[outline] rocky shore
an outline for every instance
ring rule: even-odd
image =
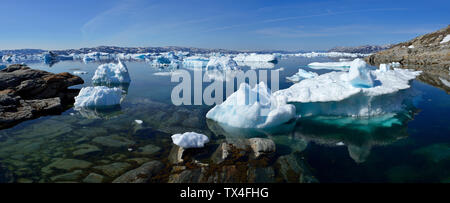
[[[10,127],[23,121],[36,118],[42,116],[52,114],[59,114],[72,105],[74,101],[74,97],[78,95],[79,90],[75,89],[68,89],[68,87],[85,83],[81,78],[67,73],[54,74],[45,71],[32,69],[24,65],[15,64],[8,67],[0,71],[0,129]]]
[[[448,70],[450,66],[450,42],[444,39],[450,35],[450,25],[447,27],[432,33],[420,36],[412,40],[394,45],[392,48],[379,52],[368,57],[364,60],[373,65],[378,65],[383,63],[398,62],[404,65],[414,65],[432,67]]]

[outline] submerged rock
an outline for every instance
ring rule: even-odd
[[[102,183],[104,180],[104,176],[94,173],[90,173],[87,177],[83,179],[83,182],[86,183]]]
[[[74,97],[78,94],[79,90],[75,89],[68,89],[68,87],[84,83],[84,81],[79,77],[66,73],[55,74],[44,71],[32,69],[24,65],[11,65],[7,68],[0,70],[0,128],[4,128],[12,126],[20,122],[45,115],[54,114],[59,114],[72,105],[74,101]]]
[[[116,177],[128,170],[131,166],[130,164],[123,162],[117,162],[111,164],[99,166],[94,167],[94,169],[96,169],[100,171],[104,174],[110,177]]]
[[[268,154],[272,153],[276,151],[276,147],[274,142],[273,141],[269,139],[257,138],[252,138],[250,139],[249,140],[251,149],[253,150],[254,154],[255,157],[258,158],[262,155],[264,154]]]
[[[142,166],[136,169],[127,172],[114,180],[113,183],[145,183],[149,181],[151,177],[152,177],[158,173],[164,168],[164,164],[159,161],[152,161],[142,165]]]

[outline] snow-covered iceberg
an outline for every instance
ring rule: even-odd
[[[295,106],[288,104],[284,101],[280,101],[273,97],[270,91],[262,81],[252,89],[249,85],[245,83],[241,84],[240,89],[228,97],[224,103],[216,106],[207,113],[206,117],[219,123],[234,127],[243,128],[252,128],[256,129],[261,128],[268,128],[277,126],[287,122],[294,118],[295,118]]]
[[[205,135],[193,132],[187,132],[183,134],[176,134],[171,137],[174,144],[181,147],[185,149],[194,148],[203,148],[205,144],[209,142],[209,138]]]
[[[75,99],[75,105],[74,103],[75,108],[104,107],[119,105],[121,101],[122,95],[122,90],[119,88],[110,88],[103,86],[98,86],[94,87],[88,87],[82,88],[79,94]]]
[[[221,57],[211,57],[210,60],[207,65],[206,68],[210,70],[212,69],[225,70],[234,70],[238,69],[238,67],[237,63],[228,56],[223,56]]]
[[[402,102],[407,93],[398,91],[410,88],[409,81],[415,78],[422,72],[403,69],[398,69],[388,70],[384,72],[377,70],[369,70],[364,61],[358,59],[353,62],[349,72],[331,72],[309,79],[304,80],[291,86],[290,88],[278,91],[274,93],[274,97],[280,97],[291,103],[296,103],[297,111],[300,115],[335,115],[358,116],[371,116],[385,114],[401,109],[403,104]]]
[[[251,54],[239,54],[235,57],[233,59],[234,61],[241,62],[276,62],[277,60],[276,56],[271,54],[259,54],[253,53]]]
[[[317,73],[304,70],[305,69],[299,69],[297,73],[289,77],[286,77],[287,80],[294,82],[300,82],[300,81],[305,79],[317,77],[318,75]]]
[[[118,64],[112,63],[100,65],[97,69],[92,79],[93,83],[96,84],[104,84],[108,85],[117,84],[126,84],[131,82],[127,66],[122,62],[119,60]]]
[[[192,57],[188,57],[183,60],[183,67],[188,68],[203,68],[207,66],[209,61],[209,59],[205,57],[197,56],[190,56]]]

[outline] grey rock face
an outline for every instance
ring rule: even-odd
[[[161,162],[157,161],[152,161],[142,165],[142,166],[136,169],[127,172],[114,180],[113,183],[145,183],[149,181],[151,177],[152,177],[159,172],[164,168],[164,166]]]
[[[12,126],[22,121],[39,117],[45,115],[61,113],[67,107],[73,104],[75,95],[76,96],[80,90],[72,89],[68,89],[68,87],[84,83],[84,81],[79,77],[66,73],[55,74],[44,71],[32,69],[24,65],[19,65],[11,65],[7,68],[0,70],[0,129]]]

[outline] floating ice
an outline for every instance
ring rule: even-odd
[[[341,62],[316,62],[308,64],[308,67],[314,69],[323,69],[340,70],[345,70],[349,68],[350,68],[352,62],[350,61],[345,61]]]
[[[122,90],[119,88],[110,88],[102,86],[98,86],[94,87],[88,87],[82,88],[79,94],[75,99],[75,105],[74,103],[75,108],[86,107],[105,107],[110,106],[119,105],[121,100],[122,94]]]
[[[413,45],[408,46],[409,49],[414,49],[416,47]]]
[[[141,120],[135,120],[135,124],[136,123],[140,125],[143,124],[143,121]]]
[[[342,80],[348,81],[355,87],[368,88],[373,87],[373,82],[371,73],[366,63],[361,59],[356,59],[350,63],[350,69],[348,74],[343,74],[341,77]]]
[[[271,54],[257,54],[253,53],[251,54],[239,54],[235,57],[233,59],[234,61],[241,62],[276,62],[277,60],[276,56]]]
[[[445,36],[442,41],[441,40],[440,44],[446,43],[450,41],[450,34],[448,34],[447,36],[446,34],[446,38]]]
[[[221,57],[211,57],[209,62],[208,63],[206,68],[209,69],[228,70],[234,70],[238,69],[238,66],[236,62],[229,57],[227,56],[223,56]]]
[[[420,71],[412,71],[404,69],[400,69],[388,70],[384,72],[376,70],[372,71],[366,69],[365,64],[362,60],[354,60],[352,66],[353,72],[331,72],[310,79],[306,79],[291,86],[290,88],[278,91],[273,94],[276,97],[280,97],[284,99],[288,102],[296,103],[297,111],[301,115],[336,115],[359,116],[366,116],[379,115],[402,109],[402,102],[405,95],[399,94],[392,94],[402,90],[410,88],[409,81],[413,79],[421,73]]]
[[[318,75],[317,73],[306,71],[303,69],[299,69],[298,73],[297,73],[292,76],[285,78],[288,80],[294,82],[299,82],[304,79],[317,77]]]
[[[190,68],[203,68],[207,66],[209,61],[209,59],[205,57],[197,56],[190,56],[192,57],[188,57],[183,60],[183,67]]]
[[[43,59],[44,63],[49,64],[53,63],[57,61],[58,61],[58,55],[57,55],[52,52],[46,52],[42,54],[42,61]]]
[[[83,57],[83,61],[86,62],[100,60],[111,60],[115,58],[115,56],[111,54],[102,52],[90,52],[92,53],[85,54]]]
[[[245,83],[241,84],[240,89],[228,97],[224,103],[216,106],[207,113],[206,117],[219,123],[238,128],[268,128],[283,124],[294,118],[295,118],[295,107],[290,104],[286,104],[286,102],[277,100],[271,95],[270,91],[262,81],[252,89],[249,85]]]
[[[73,74],[76,75],[84,75],[89,73],[85,71],[84,71],[74,71]]]
[[[183,134],[176,134],[172,136],[172,140],[174,144],[179,146],[185,149],[194,148],[203,148],[205,144],[209,142],[209,138],[206,135],[200,134],[193,132],[187,132]]]
[[[92,79],[94,84],[126,84],[131,82],[131,81],[128,70],[125,64],[119,60],[118,64],[112,63],[100,65],[97,69]]]
[[[0,70],[4,69],[8,66],[5,65],[0,65]]]
[[[295,56],[311,58],[318,57],[340,57],[344,57],[353,58],[370,56],[371,54],[353,53],[334,52],[312,52],[310,53],[302,53],[290,54],[286,54],[286,56]]]

